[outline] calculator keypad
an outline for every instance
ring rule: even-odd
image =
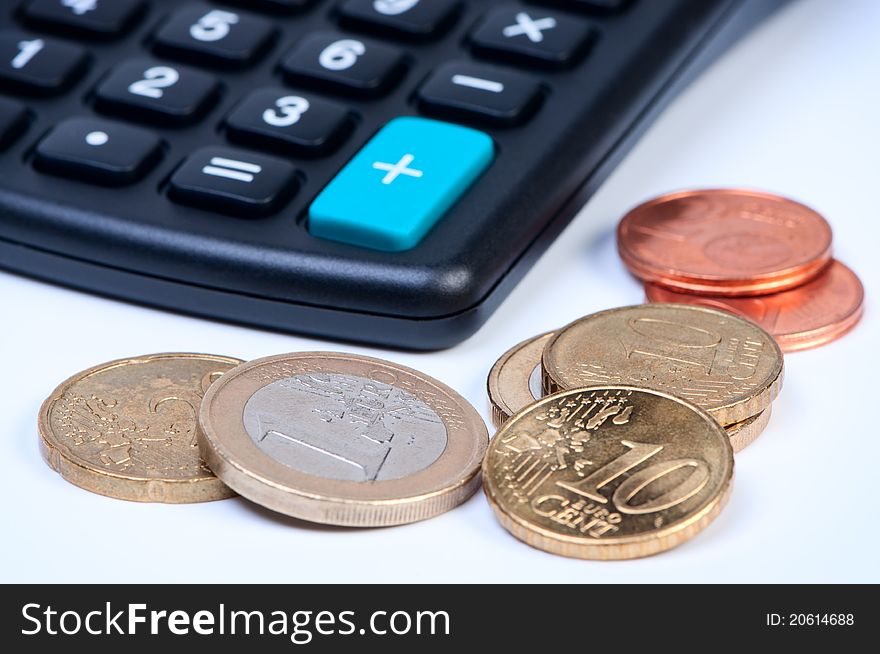
[[[215,140],[174,155],[183,161],[159,183],[173,202],[230,215],[264,216],[280,212],[309,179],[310,169],[301,174],[288,158],[313,159],[317,165],[353,141],[374,134],[373,149],[393,141],[398,133],[425,138],[442,150],[438,135],[464,138],[480,171],[492,165],[495,154],[486,154],[486,134],[427,119],[384,114],[381,124],[365,122],[362,102],[378,103],[395,91],[405,93],[414,113],[468,125],[513,129],[530,121],[552,91],[552,73],[540,80],[521,68],[574,66],[585,53],[595,33],[584,17],[554,10],[553,4],[566,9],[614,5],[613,0],[590,0],[574,4],[550,0],[496,6],[466,22],[464,0],[335,0],[324,4],[308,0],[199,0],[166,4],[168,12],[154,13],[155,4],[142,0],[25,0],[17,16],[28,25],[55,30],[73,38],[110,40],[142,25],[144,56],[124,59],[100,71],[92,89],[83,89],[83,104],[124,121],[147,123],[143,128],[98,117],[69,118],[54,126],[33,148],[33,164],[38,171],[105,186],[136,183],[156,168],[175,138],[166,143],[151,129],[211,127]],[[66,41],[15,30],[0,31],[0,90],[25,95],[64,93],[75,85],[93,59],[87,49]],[[342,160],[334,170],[322,165],[322,186],[309,188],[323,199],[312,206],[310,234],[376,249],[399,250],[413,247],[478,174],[448,192],[443,190],[405,232],[348,238],[331,226],[325,210],[354,173]],[[418,67],[421,50],[455,29],[462,33],[461,55],[410,76],[409,69]],[[0,149],[20,137],[32,113],[16,102],[0,101]],[[272,73],[244,95],[228,98],[221,76],[234,69],[248,71],[269,61]],[[309,30],[282,35],[285,21],[319,12],[318,4],[327,12],[327,23],[346,30]],[[422,163],[428,145],[412,144]],[[406,178],[413,166],[403,165],[396,176]],[[387,165],[405,164],[409,150]],[[358,171],[358,180],[375,173]],[[224,140],[244,150],[222,146]]]
[[[268,48],[276,34],[276,30],[270,21],[264,18],[218,8],[202,3],[185,6],[175,11],[155,34],[156,52],[162,55],[208,65],[244,66],[254,63]]]
[[[219,90],[219,84],[213,76],[190,68],[164,63],[157,60],[143,58],[126,61],[114,69],[99,85],[95,92],[97,109],[101,111],[136,118],[180,125],[196,120],[210,108]]]

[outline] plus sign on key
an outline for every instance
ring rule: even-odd
[[[480,131],[439,121],[410,117],[393,119],[359,152],[316,198],[309,210],[309,230],[315,236],[384,251],[400,251],[414,247],[494,160],[494,146],[490,137]]]

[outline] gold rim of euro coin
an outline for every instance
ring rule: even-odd
[[[464,398],[442,383],[413,369],[375,358],[333,352],[307,352],[273,356],[248,362],[222,378],[207,394],[200,413],[199,436],[203,457],[217,476],[244,497],[275,511],[310,522],[357,527],[391,526],[426,519],[452,509],[470,497],[479,486],[480,465],[488,443],[488,433],[482,418]]]
[[[734,453],[738,453],[756,440],[763,432],[767,426],[771,417],[772,406],[768,406],[764,411],[743,421],[728,426],[724,428],[729,437]]]
[[[546,345],[542,357],[543,390],[548,393],[579,387],[622,384],[649,388],[674,394],[706,410],[724,427],[741,422],[765,410],[779,394],[783,378],[783,355],[775,339],[758,325],[730,313],[692,305],[656,303],[622,307],[591,314],[566,326]]]
[[[484,491],[499,521],[514,536],[532,546],[556,554],[577,558],[605,560],[635,558],[656,554],[683,543],[707,527],[721,511],[729,497],[735,465],[729,437],[709,414],[692,404],[668,393],[631,386],[609,386],[601,388],[567,390],[544,398],[510,419],[492,440],[483,464]]]
[[[536,401],[530,385],[532,375],[541,364],[541,356],[545,345],[553,336],[555,332],[548,332],[518,343],[503,354],[491,368],[487,382],[487,387],[493,423],[498,429],[511,417],[530,404]]]
[[[232,497],[236,494],[218,479],[201,461],[196,436],[199,405],[206,391],[217,378],[241,363],[239,359],[214,355],[187,353],[163,353],[116,360],[95,366],[71,377],[58,386],[42,405],[38,421],[41,453],[50,467],[74,485],[99,494],[119,499],[143,502],[188,503],[218,500]]]

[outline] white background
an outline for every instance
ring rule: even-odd
[[[878,582],[878,465],[880,453],[876,392],[878,319],[873,300],[880,283],[878,240],[880,169],[880,1],[802,0],[791,5],[744,40],[675,102],[483,329],[466,343],[442,353],[412,354],[336,344],[220,324],[109,301],[0,273],[0,502],[2,506],[0,581],[83,581],[450,582],[454,581],[629,582],[671,581],[710,582]],[[767,432],[739,456],[732,502],[715,523],[685,546],[646,560],[606,563],[571,560],[536,551],[509,536],[495,520],[481,493],[449,514],[411,526],[362,531],[313,526],[277,515],[239,499],[196,505],[137,504],[102,497],[71,486],[43,464],[37,449],[36,415],[41,402],[62,379],[96,363],[130,355],[164,351],[202,351],[249,358],[296,350],[337,349],[390,358],[439,378],[466,396],[488,420],[484,379],[495,358],[515,342],[599,309],[642,301],[640,286],[626,274],[615,253],[612,228],[627,208],[658,193],[699,186],[744,186],[776,191],[804,201],[826,215],[834,227],[836,255],[859,273],[867,289],[866,318],[852,334],[822,349],[787,355],[786,383]]]

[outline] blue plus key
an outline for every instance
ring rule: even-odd
[[[399,251],[414,247],[494,160],[494,147],[491,138],[480,131],[443,122],[412,117],[393,119],[360,151],[317,197],[309,209],[309,230],[315,236],[384,251]]]

